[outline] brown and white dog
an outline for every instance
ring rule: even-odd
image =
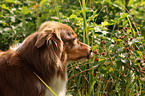
[[[61,23],[48,21],[48,22],[43,23],[38,31],[32,34],[25,39],[22,44],[20,44],[17,48],[11,47],[8,51],[4,52],[0,51],[0,96],[54,96],[52,92],[48,89],[45,86],[34,74],[34,72],[41,77],[58,96],[65,96],[67,79],[67,66],[66,62],[69,61],[79,61],[77,60],[88,58],[90,54],[90,47],[87,45],[77,40],[77,36],[72,29],[72,28],[67,25]]]

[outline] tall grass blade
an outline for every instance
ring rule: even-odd
[[[89,40],[88,27],[87,29],[88,25],[87,27],[86,13],[86,4],[85,0],[82,0],[82,4],[80,0],[79,0],[80,5],[82,10],[83,16],[83,40],[84,44],[86,41],[85,39],[87,39],[87,43],[89,46],[90,42],[89,44]]]
[[[59,8],[57,4],[57,0],[54,0],[54,2],[57,14],[58,19],[61,24],[61,19],[60,15]]]
[[[22,16],[22,25],[24,30],[22,31],[26,32],[25,28],[26,30],[26,24],[24,11],[24,2],[23,0],[23,4],[22,13],[23,11]]]
[[[132,24],[128,16],[126,16],[129,23],[130,27],[133,32],[133,33],[135,37],[136,33],[132,26]]]

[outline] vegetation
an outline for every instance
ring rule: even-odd
[[[91,46],[94,52],[94,56],[88,60],[80,62],[73,63],[68,66],[68,78],[67,95],[71,94],[73,96],[145,96],[145,51],[144,47],[145,47],[144,33],[145,29],[145,18],[143,18],[145,15],[145,0],[51,0],[13,0],[4,0],[0,2],[0,50],[7,50],[11,44],[23,41],[25,37],[32,33],[37,31],[41,23],[48,21],[56,21],[61,22],[67,24],[72,27],[78,36],[79,40]]]

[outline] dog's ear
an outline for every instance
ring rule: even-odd
[[[55,29],[55,32],[53,32],[50,34],[49,35],[47,39],[46,45],[47,44],[49,49],[53,52],[60,53],[63,49],[62,48],[63,44],[61,39],[60,34],[58,29]]]
[[[44,44],[46,40],[48,40],[52,37],[53,29],[49,28],[45,29],[41,30],[43,31],[38,31],[37,39],[35,45],[38,49],[39,48]]]

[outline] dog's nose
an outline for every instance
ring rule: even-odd
[[[90,50],[90,54],[92,52],[91,48]]]
[[[91,56],[92,58],[92,53],[93,53],[91,49],[90,48],[90,53],[88,54],[87,58],[88,60]]]

